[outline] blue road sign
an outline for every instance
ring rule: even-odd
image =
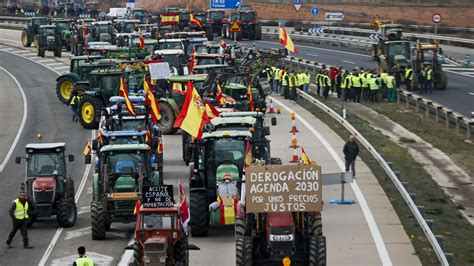
[[[302,0],[294,0],[294,4],[297,5],[301,5],[302,4]]]
[[[320,8],[315,7],[314,6],[311,10],[312,15],[314,16],[318,15],[320,10],[318,9]]]
[[[210,0],[210,9],[239,9],[241,4],[242,0]]]

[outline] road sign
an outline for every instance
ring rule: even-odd
[[[436,23],[440,23],[442,21],[442,17],[441,14],[437,13],[435,14],[433,14],[432,19],[433,22]]]
[[[229,32],[242,32],[242,28],[240,26],[237,22],[238,21],[234,21],[232,24],[231,29],[230,27]]]
[[[298,12],[300,9],[302,5],[302,0],[294,0],[294,6],[296,11]]]
[[[324,29],[322,28],[310,28],[309,30],[308,28],[308,33],[313,34],[317,34],[324,33]]]
[[[375,33],[373,35],[372,33],[369,37],[369,39],[375,41],[379,41],[381,36],[379,35],[381,34]]]
[[[239,9],[241,5],[242,0],[210,0],[210,9]]]
[[[312,15],[314,16],[318,15],[320,10],[318,9],[320,8],[315,7],[314,6],[311,10]]]
[[[326,12],[325,15],[325,20],[334,21],[342,21],[344,18],[344,16],[342,12]]]

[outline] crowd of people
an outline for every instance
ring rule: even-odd
[[[299,71],[289,69],[284,66],[274,66],[265,70],[264,72],[272,86],[273,91],[281,95],[286,99],[296,100],[297,94],[297,89],[308,92],[310,83],[316,84],[316,94],[326,99],[332,94],[344,101],[358,103],[365,100],[374,103],[384,100],[391,102],[396,101],[397,90],[403,83],[406,89],[411,90],[413,79],[418,78],[420,86],[420,93],[433,93],[433,72],[430,65],[425,66],[419,76],[414,77],[413,70],[408,67],[395,68],[390,71],[378,71],[374,69],[355,68],[351,71],[342,67],[328,67],[324,64],[321,69],[315,73],[310,73],[308,70],[304,71]]]

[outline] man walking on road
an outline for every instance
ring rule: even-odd
[[[343,151],[343,152],[345,156],[345,164],[346,172],[350,169],[352,172],[354,178],[355,176],[355,162],[357,157],[359,153],[359,149],[358,145],[355,140],[355,136],[351,135],[349,139],[344,146]]]
[[[92,259],[86,257],[86,250],[84,246],[81,246],[77,249],[78,251],[79,258],[78,258],[74,261],[73,266],[94,266],[94,263]]]
[[[9,249],[11,247],[11,243],[18,229],[20,229],[21,234],[23,238],[23,244],[25,249],[29,249],[33,248],[29,244],[27,229],[30,207],[31,205],[28,200],[26,192],[21,191],[19,198],[14,200],[10,209],[9,212],[13,224],[13,228],[8,237],[6,243]]]

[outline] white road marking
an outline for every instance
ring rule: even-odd
[[[474,96],[474,92],[470,92],[469,94],[473,96]]]
[[[392,263],[384,242],[374,218],[362,192],[361,191],[355,179],[351,185],[351,186],[364,215],[381,260],[383,265],[392,265]],[[312,133],[319,139],[326,149],[334,159],[342,171],[345,171],[345,166],[342,160],[334,149],[320,133],[302,117],[296,114],[296,118]],[[288,107],[278,100],[270,97],[274,102],[282,107],[289,112],[293,112],[293,110]]]
[[[355,66],[356,63],[352,61],[342,60],[342,62],[349,63],[350,64],[354,64]]]
[[[6,48],[2,48],[1,51],[10,51],[15,49],[11,47],[10,47]]]
[[[40,59],[43,57],[34,56],[33,57],[29,57],[29,58],[35,60]]]
[[[34,53],[25,53],[20,55],[24,56],[28,56],[28,57],[32,55],[36,56],[38,54]]]
[[[74,230],[68,231],[67,231],[65,235],[64,240],[68,240],[81,237],[86,235],[90,235],[91,233],[91,228],[90,226],[88,227],[82,228]]]
[[[47,66],[51,66],[64,65],[63,63],[53,63],[49,64],[46,64]]]
[[[315,57],[316,57],[320,56],[316,54],[307,53],[307,55]]]
[[[461,73],[457,71],[449,70],[445,70],[445,72],[449,72],[449,73],[461,75],[467,77],[474,78],[474,76],[466,74]]]
[[[23,54],[21,55],[26,54],[34,54],[30,52],[32,51],[19,49],[17,50],[15,50],[14,53],[17,54]]]
[[[55,67],[56,70],[60,70],[69,69],[69,66],[63,66],[59,67]]]
[[[23,115],[19,130],[18,131],[8,152],[1,165],[0,166],[0,172],[3,172],[3,170],[5,166],[12,154],[16,146],[23,131],[26,122],[28,109],[27,106],[27,101],[26,96],[21,85],[15,76],[14,76],[4,68],[0,66],[0,69],[4,71],[6,73],[13,79],[17,86],[22,96],[23,102]]]
[[[120,260],[117,265],[120,266],[128,266],[130,262],[134,252],[135,251],[127,249],[122,255],[121,259]],[[129,246],[133,244],[134,242],[134,238],[132,237],[129,241],[127,246]]]
[[[90,206],[83,206],[79,208],[78,207],[77,215],[79,215],[85,213],[89,213],[90,211]]]

